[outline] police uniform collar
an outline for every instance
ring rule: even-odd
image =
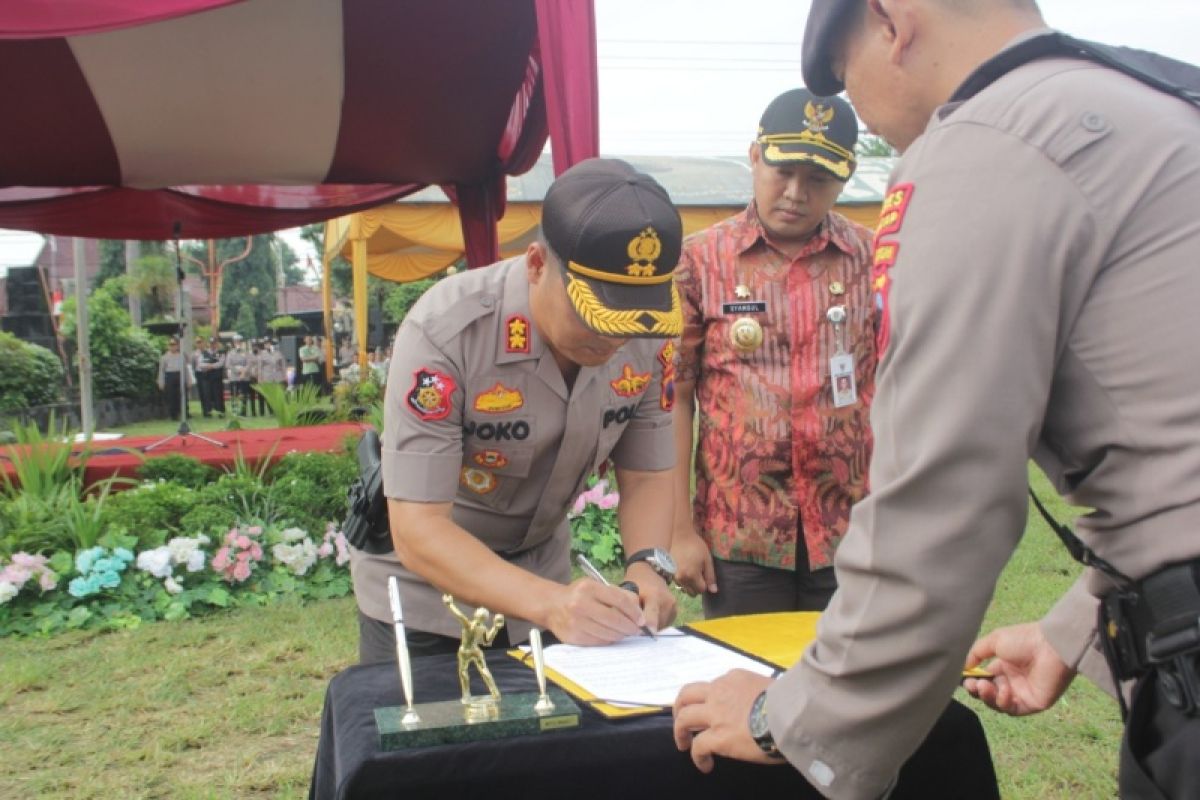
[[[500,309],[496,321],[496,364],[503,364],[540,359],[545,351],[545,345],[533,326],[529,303],[529,284],[527,274],[527,264],[525,256],[519,256],[508,263],[509,272],[504,281]],[[527,327],[527,347],[510,347],[510,325],[521,325],[522,321]]]
[[[972,97],[1003,75],[1028,61],[1051,55],[1062,55],[1065,40],[1071,38],[1051,28],[1042,27],[1026,31],[1009,41],[1002,50],[975,68],[952,95],[948,103],[960,103]]]

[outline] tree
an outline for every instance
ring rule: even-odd
[[[246,338],[254,338],[266,334],[266,322],[275,314],[278,274],[284,265],[295,262],[295,256],[285,244],[271,234],[255,236],[249,255],[244,259],[230,265],[224,270],[220,295],[220,316],[222,328],[235,330]],[[239,255],[245,248],[245,239],[230,239],[216,241],[216,262],[220,262]]]
[[[173,299],[177,290],[177,277],[173,263],[163,254],[150,254],[141,256],[135,263],[131,274],[125,282],[126,291],[142,301],[147,319],[174,317],[175,311]]]
[[[858,157],[895,157],[899,154],[880,136],[866,132],[861,132],[855,149]]]
[[[332,292],[336,297],[351,297],[353,292],[352,265],[339,254],[334,256],[330,263],[330,277]],[[319,255],[324,253],[324,223],[319,223],[305,226],[301,230],[301,237],[310,243]]]

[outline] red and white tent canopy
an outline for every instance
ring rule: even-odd
[[[494,222],[503,212],[504,176],[529,170],[550,135],[557,171],[598,151],[593,0],[13,0],[0,4],[0,225],[63,235],[130,239],[201,238],[245,235],[323,220],[391,200],[430,184],[441,184],[460,202],[470,261],[484,264],[496,257]]]

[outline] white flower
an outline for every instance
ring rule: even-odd
[[[297,542],[307,538],[307,535],[305,531],[296,527],[292,527],[283,530],[280,535],[283,542],[290,543]]]
[[[196,537],[177,537],[172,539],[167,546],[171,554],[172,563],[178,565],[185,565],[188,572],[197,572],[204,568],[206,556],[200,548],[211,540],[206,536],[200,535]]]
[[[183,586],[176,581],[174,577],[168,576],[164,581],[164,587],[169,594],[175,595],[180,594],[183,590]]]
[[[172,573],[172,561],[170,549],[166,546],[144,551],[138,554],[136,564],[138,568],[158,578],[168,578]]]
[[[18,588],[13,584],[6,581],[0,581],[0,605],[8,602],[18,594]]]
[[[297,576],[304,576],[317,559],[317,549],[311,540],[306,538],[295,544],[276,544],[272,549],[272,554],[275,560],[284,565]]]

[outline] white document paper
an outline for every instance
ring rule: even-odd
[[[588,647],[559,644],[545,648],[545,665],[601,700],[623,705],[671,706],[682,686],[691,682],[712,680],[733,669],[741,668],[763,675],[773,675],[772,667],[716,644],[673,628],[659,631],[657,639],[637,635],[607,646]]]

